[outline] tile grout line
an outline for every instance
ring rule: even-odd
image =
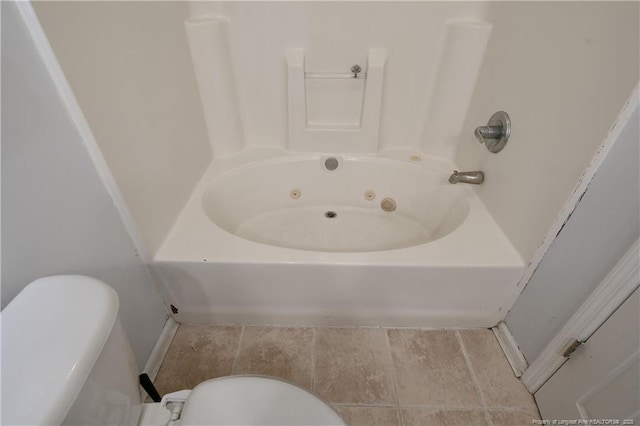
[[[414,404],[407,404],[405,405],[400,405],[399,408],[418,408],[449,411],[453,410],[462,411],[484,411],[485,408],[481,406],[471,406],[473,405],[465,406],[446,405]],[[366,407],[395,408],[396,404],[372,403],[354,403],[348,402],[346,403],[331,403],[332,405],[341,406]],[[520,411],[526,409],[527,407],[497,406],[488,406],[488,408],[504,411]]]
[[[212,324],[212,326],[220,327],[229,326],[265,327],[282,328],[304,328],[355,329],[367,329],[414,330],[437,331],[477,330],[487,330],[487,327],[439,327],[435,326],[431,327],[411,326],[390,326],[368,325],[337,325],[305,323],[278,324],[264,323],[257,323],[249,322],[242,324],[231,322],[229,323],[222,323]]]
[[[394,404],[371,403],[353,403],[347,402],[349,403],[332,403],[330,404],[334,406],[345,407],[369,408],[396,408],[398,407]]]
[[[493,423],[489,414],[485,397],[474,369],[460,333],[457,329],[455,333],[468,369],[470,373],[475,386],[478,392],[480,397],[480,401],[482,406],[485,418],[489,426],[493,426]]]
[[[238,358],[239,357],[241,345],[245,329],[245,326],[242,326],[237,348],[236,352],[232,366],[231,375],[234,375]]]
[[[390,363],[391,370],[394,388],[396,413],[400,426],[403,426],[403,420],[400,412],[400,408],[398,392],[398,388],[396,371],[395,364],[392,353],[391,348],[390,341],[387,328],[383,328],[384,333],[388,351],[388,356]]]
[[[510,406],[492,405],[488,405],[487,408],[488,409],[503,411],[522,411],[528,409],[532,407],[524,406]]]
[[[316,364],[317,360],[316,355],[316,335],[317,327],[312,327],[312,331],[311,354],[311,368],[312,372],[311,385],[311,391],[315,393],[316,373]]]

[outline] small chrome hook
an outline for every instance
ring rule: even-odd
[[[351,71],[354,75],[353,74],[353,78],[358,78],[358,75],[362,70],[360,66],[356,64],[351,67]]]

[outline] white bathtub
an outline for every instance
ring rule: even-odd
[[[489,327],[504,318],[520,290],[515,287],[524,269],[523,262],[469,185],[446,182],[454,166],[429,159],[411,160],[409,154],[397,153],[391,158],[342,155],[337,170],[329,171],[323,167],[325,156],[263,153],[248,151],[237,157],[214,163],[199,184],[155,258],[165,280],[165,295],[178,311],[176,317],[180,322],[304,325],[365,325],[441,327]],[[386,197],[385,206],[395,206],[395,211],[386,211],[380,206]],[[490,175],[484,185],[492,184]]]

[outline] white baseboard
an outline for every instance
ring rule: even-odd
[[[492,328],[492,330],[502,349],[516,377],[521,377],[524,372],[528,367],[528,364],[518,345],[508,327],[504,321],[502,321],[497,326]]]
[[[160,335],[149,356],[142,373],[146,373],[150,378],[153,381],[157,375],[163,360],[167,352],[179,325],[172,317],[169,317],[166,322]]]
[[[155,380],[165,356],[180,324],[171,317],[169,317],[166,322],[156,343],[153,348],[141,373],[145,373],[148,375],[152,382]],[[145,401],[147,397],[147,392],[140,387],[141,400]]]

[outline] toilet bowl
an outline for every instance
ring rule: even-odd
[[[2,386],[0,423],[16,425],[72,424],[85,425],[169,425],[346,425],[339,415],[317,396],[295,385],[279,379],[263,376],[228,376],[205,381],[194,388],[165,395],[159,403],[142,403],[138,379],[138,369],[129,343],[117,317],[119,304],[116,292],[100,280],[84,276],[66,275],[41,278],[31,283],[7,305],[0,315],[2,326]]]

